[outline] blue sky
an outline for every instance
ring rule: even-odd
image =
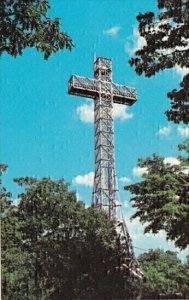
[[[138,94],[138,100],[130,109],[122,106],[115,107],[115,134],[116,166],[120,191],[120,199],[123,205],[124,214],[135,246],[145,249],[155,247],[161,247],[165,249],[174,249],[173,244],[165,242],[165,236],[163,232],[158,235],[143,235],[141,226],[137,220],[130,223],[129,216],[133,213],[129,200],[130,195],[122,190],[125,182],[134,182],[140,179],[141,170],[137,168],[137,159],[157,153],[174,160],[178,153],[177,146],[188,134],[188,129],[181,125],[177,126],[168,122],[164,114],[169,107],[169,101],[166,97],[166,93],[174,88],[177,88],[184,71],[178,68],[174,70],[162,72],[149,79],[138,77],[128,63],[129,58],[137,48],[143,45],[143,41],[137,33],[136,15],[147,10],[156,10],[156,1],[128,0],[69,0],[65,1],[51,0],[51,9],[48,14],[52,17],[60,17],[62,21],[62,27],[73,39],[75,47],[71,52],[61,51],[53,55],[48,61],[44,61],[42,55],[34,49],[27,49],[21,57],[13,58],[4,54],[0,62],[2,71],[1,82],[1,160],[9,165],[9,169],[4,178],[4,183],[16,199],[19,189],[12,181],[14,177],[27,176],[34,176],[38,178],[49,176],[54,179],[63,178],[71,185],[71,189],[76,191],[78,195],[88,206],[91,202],[92,182],[94,167],[93,122],[93,101],[68,95],[67,90],[68,81],[71,74],[75,74],[93,77],[93,55],[111,58],[113,65],[113,82],[135,87]],[[141,252],[136,248],[137,253]]]

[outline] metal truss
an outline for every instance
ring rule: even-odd
[[[92,202],[98,207],[107,211],[108,214],[111,219],[116,217],[116,205],[118,201],[118,189],[116,185],[116,178],[114,164],[114,145],[113,138],[114,136],[112,115],[113,111],[113,102],[111,90],[111,86],[110,88],[105,85],[100,84],[99,95],[95,102],[95,142],[95,174],[94,181],[93,198]]]
[[[136,100],[136,90],[129,87],[113,83],[112,80],[112,63],[110,59],[98,57],[94,63],[94,79],[74,75],[70,77],[68,88],[68,93],[75,95],[94,99],[94,121],[95,143],[95,171],[92,203],[98,208],[106,211],[110,219],[115,219],[117,223],[116,229],[118,233],[119,237],[120,246],[125,254],[122,260],[119,267],[127,269],[130,273],[139,277],[141,276],[136,258],[135,257],[130,236],[125,222],[123,218],[119,219],[118,214],[119,198],[117,182],[115,170],[114,141],[113,110],[113,103],[117,103],[127,105],[132,105]]]
[[[122,251],[121,252],[124,256],[120,258],[119,265],[117,268],[120,271],[126,271],[132,277],[141,281],[143,278],[143,274],[140,269],[140,267],[133,250],[132,241],[127,228],[126,223],[123,217],[122,216],[121,220],[117,220],[116,229],[117,233],[119,237],[119,246]]]
[[[103,80],[100,84],[99,80],[94,79],[76,75],[72,75],[69,81],[69,88],[68,86],[69,94],[95,99],[99,94],[100,89],[100,85],[112,90],[113,103],[117,103],[131,106],[136,100],[136,90],[133,88],[113,83],[114,82],[103,82]]]
[[[118,188],[116,182],[115,166],[114,149],[114,141],[113,118],[113,87],[111,83],[111,60],[101,58],[96,61],[94,65],[94,74],[95,78],[98,83],[98,95],[95,99],[94,111],[95,129],[95,171],[93,193],[93,197],[92,201],[95,206],[105,210],[108,214],[110,219],[116,218],[116,208],[118,201]]]

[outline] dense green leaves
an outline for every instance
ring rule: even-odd
[[[175,299],[179,296],[180,299],[188,299],[189,295],[189,268],[188,259],[184,264],[177,258],[177,254],[175,252],[169,251],[164,252],[164,251],[158,249],[156,250],[151,250],[148,252],[140,255],[138,259],[145,275],[146,280],[143,284],[143,299],[159,299],[157,295],[164,295],[164,299]]]
[[[178,1],[172,0],[157,0],[160,14],[156,15],[152,12],[148,12],[143,14],[140,13],[137,17],[139,23],[138,27],[140,35],[145,39],[146,45],[135,53],[135,57],[130,60],[130,65],[135,66],[135,70],[139,76],[143,73],[148,77],[149,77],[162,70],[169,69],[174,67],[189,68],[189,1],[179,0]],[[189,74],[184,76],[184,78],[180,85],[181,89],[179,90],[174,89],[173,91],[168,93],[168,96],[171,100],[171,109],[166,112],[168,119],[176,123],[182,122],[187,124],[189,121]]]
[[[15,57],[22,54],[24,49],[27,47],[31,47],[35,48],[40,51],[44,54],[44,58],[47,59],[52,53],[56,52],[60,49],[67,49],[71,50],[73,46],[71,38],[65,32],[61,32],[61,26],[59,18],[52,19],[47,16],[47,12],[50,7],[48,0],[1,0],[0,5],[0,54],[6,52],[11,55]]]
[[[136,299],[139,292],[140,286],[138,282],[132,280],[126,273],[116,272],[119,267],[119,258],[123,256],[119,244],[114,222],[109,220],[107,215],[103,212],[99,212],[92,207],[86,209],[82,202],[77,202],[75,193],[69,191],[67,184],[62,180],[54,181],[48,178],[38,179],[26,177],[14,180],[23,188],[23,192],[18,196],[19,204],[15,206],[10,199],[11,195],[7,196],[7,201],[2,212],[2,285],[3,299],[23,300],[38,299],[125,299]],[[143,284],[143,294],[145,299],[161,293],[170,294],[176,293],[181,290],[182,295],[188,295],[188,264],[181,264],[174,253],[164,253],[160,250],[144,254],[139,257],[139,262],[145,275],[146,280]],[[158,163],[151,164],[151,173],[156,164],[162,168],[159,157]],[[186,144],[179,147],[185,148]]]
[[[114,272],[119,265],[119,256],[123,255],[120,251],[114,224],[104,212],[98,212],[92,207],[86,209],[82,203],[76,201],[75,193],[69,191],[66,183],[62,180],[54,181],[48,178],[44,178],[40,180],[34,178],[27,177],[14,180],[23,188],[23,192],[18,196],[20,203],[16,206],[10,204],[6,212],[2,216],[3,231],[2,240],[3,261],[2,276],[2,286],[4,299],[77,299],[102,299],[111,297],[116,299],[119,298],[123,299],[128,297],[132,299],[134,293],[137,293],[137,288],[132,288],[133,283],[128,280],[128,274]]]
[[[16,207],[12,204],[11,193],[7,192],[5,187],[3,187],[1,182],[0,198],[1,208],[1,247],[2,271],[2,292],[5,299],[13,299],[13,293],[17,293],[18,297],[17,299],[24,299],[21,297],[25,295],[24,281],[26,274],[26,272],[28,276],[28,272],[23,265],[24,257],[22,252],[20,250],[20,246],[22,235],[20,228],[21,225],[18,219],[15,215]],[[6,171],[7,167],[5,164],[0,164],[0,172],[1,174]],[[17,282],[22,279],[22,290],[21,295],[19,286],[17,286]]]
[[[145,228],[145,232],[157,233],[161,230],[165,230],[167,234],[167,238],[175,241],[175,244],[182,249],[186,248],[189,243],[189,179],[188,181],[189,162],[188,153],[189,149],[188,140],[185,143],[179,146],[179,150],[183,150],[187,153],[178,157],[179,164],[174,165],[165,161],[164,158],[157,155],[154,155],[145,159],[139,159],[138,163],[139,167],[147,168],[147,172],[143,176],[143,181],[125,187],[125,189],[130,191],[134,195],[131,200],[136,211],[132,218],[136,218],[138,217],[143,224],[149,223]]]

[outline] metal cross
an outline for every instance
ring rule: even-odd
[[[94,63],[94,78],[89,78],[75,75],[71,76],[69,82],[68,93],[74,95],[94,99],[95,151],[95,170],[92,205],[95,205],[98,209],[106,211],[110,219],[115,219],[116,225],[116,230],[119,237],[120,245],[124,250],[125,256],[120,260],[118,269],[126,271],[133,277],[142,281],[143,275],[141,272],[136,258],[133,249],[132,243],[124,218],[119,219],[116,208],[119,205],[118,190],[115,169],[114,146],[113,112],[113,103],[117,103],[125,105],[132,105],[136,100],[136,90],[129,87],[113,83],[112,80],[112,63],[110,59],[99,57]]]
[[[113,103],[118,103],[124,105],[132,105],[136,100],[136,90],[127,86],[116,84],[112,82],[112,63],[110,59],[98,57],[94,63],[94,78],[89,78],[75,75],[71,76],[69,82],[68,93],[70,94],[94,99],[94,109],[95,141],[95,171],[92,203],[100,209],[106,210],[111,219],[116,217],[116,209],[119,199],[115,168],[114,145],[113,111]]]

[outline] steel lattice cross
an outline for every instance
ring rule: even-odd
[[[94,63],[94,79],[80,76],[73,75],[69,81],[69,94],[71,94],[94,99],[94,113],[95,135],[95,171],[93,193],[93,204],[100,209],[105,209],[108,213],[110,218],[116,218],[116,208],[118,204],[118,189],[116,179],[115,165],[114,148],[113,110],[113,103],[117,103],[127,105],[132,105],[136,100],[136,90],[132,88],[114,83],[112,81],[112,63],[110,59],[98,57]]]
[[[75,75],[71,76],[69,82],[68,93],[74,95],[90,98],[94,99],[94,113],[95,135],[95,171],[92,203],[98,208],[106,211],[110,219],[116,219],[116,230],[119,236],[120,246],[125,254],[123,258],[120,260],[118,269],[126,270],[131,275],[140,280],[142,279],[142,274],[133,250],[132,242],[125,222],[123,218],[119,219],[117,215],[116,216],[117,211],[116,207],[119,206],[118,191],[115,169],[114,144],[113,111],[113,103],[117,103],[127,105],[132,105],[136,100],[136,90],[126,86],[116,84],[112,82],[112,63],[110,59],[98,57],[94,63],[94,79]]]

